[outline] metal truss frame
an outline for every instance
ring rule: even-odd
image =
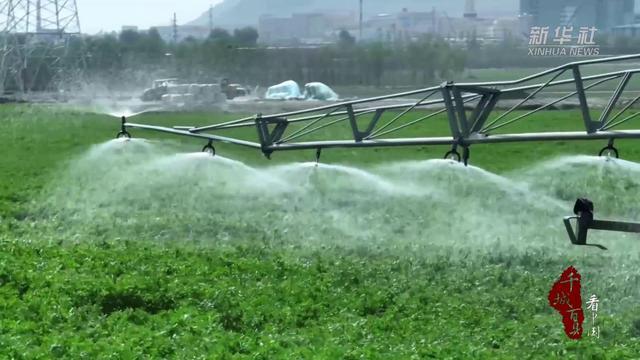
[[[205,148],[212,149],[215,142],[229,143],[260,150],[268,157],[279,151],[316,149],[318,159],[323,148],[361,148],[434,145],[448,145],[452,147],[446,157],[467,163],[469,156],[469,146],[477,144],[549,141],[594,140],[609,140],[608,145],[600,152],[618,156],[618,150],[613,146],[616,139],[640,139],[640,130],[623,130],[615,129],[640,115],[640,111],[622,118],[623,114],[640,100],[640,96],[625,104],[619,112],[613,113],[633,77],[640,69],[631,69],[588,76],[582,76],[582,68],[592,65],[640,59],[638,54],[573,62],[513,81],[466,83],[445,82],[438,86],[395,94],[333,104],[304,110],[268,115],[259,114],[251,117],[200,127],[176,127],[172,128],[126,122],[127,118],[122,117],[122,128],[119,136],[131,137],[126,129],[141,129],[209,140],[209,145]],[[501,133],[497,131],[574,96],[578,97],[584,130],[528,133]],[[441,114],[447,114],[450,135],[438,137],[392,137],[399,131],[422,123]],[[619,81],[599,119],[592,118],[586,92],[608,81]],[[563,85],[571,87],[571,92],[521,114],[515,113],[542,91]],[[333,139],[309,141],[300,141],[303,137],[314,134],[320,138],[323,130],[340,123],[347,123],[351,130],[351,138],[342,140]],[[257,141],[249,141],[221,135],[224,130],[254,127],[257,131]],[[501,114],[494,114],[500,101],[515,98],[521,100]],[[384,101],[404,99],[408,97],[417,98],[421,100],[401,104],[379,105]],[[417,110],[420,117],[404,123],[399,121]],[[388,112],[394,113],[393,119],[382,122],[383,115]],[[463,157],[458,152],[458,148],[463,148]],[[562,74],[568,74],[569,78],[561,79]]]

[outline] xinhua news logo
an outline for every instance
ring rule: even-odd
[[[595,27],[584,27],[574,28],[574,26],[559,26],[554,29],[548,26],[535,26],[530,28],[528,55],[536,57],[561,57],[565,56],[572,57],[588,57],[600,55],[600,48],[595,39],[598,29]]]

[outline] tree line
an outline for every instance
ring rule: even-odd
[[[243,28],[230,33],[222,29],[214,29],[206,40],[188,38],[178,44],[164,43],[157,32],[152,30],[147,33],[124,31],[117,37],[109,35],[85,38],[90,56],[87,66],[90,74],[108,74],[108,78],[115,79],[118,73],[125,74],[128,79],[137,78],[133,74],[177,77],[185,81],[198,82],[214,82],[224,77],[236,82],[266,86],[286,80],[292,79],[302,83],[318,81],[333,85],[364,85],[371,86],[394,85],[416,85],[447,77],[460,72],[464,69],[466,59],[464,50],[453,47],[439,37],[425,36],[410,44],[389,44],[377,43],[357,44],[354,38],[346,31],[341,32],[338,43],[324,46],[274,47],[258,46],[258,32],[252,28]]]
[[[371,86],[394,85],[417,85],[463,71],[466,60],[464,50],[451,46],[439,37],[427,36],[409,44],[389,44],[377,43],[357,44],[354,38],[344,30],[335,45],[277,48],[258,45],[258,32],[253,28],[244,28],[229,32],[223,29],[214,29],[206,40],[188,38],[178,43],[166,43],[155,28],[144,32],[126,30],[121,33],[71,38],[65,52],[51,53],[49,58],[30,59],[27,63],[47,69],[38,72],[38,77],[30,79],[27,88],[31,90],[45,90],[49,85],[52,75],[61,71],[72,72],[83,68],[85,82],[102,84],[108,88],[117,89],[127,84],[138,86],[148,85],[153,78],[176,77],[187,82],[216,82],[225,77],[234,82],[266,86],[290,79],[303,83],[314,81],[324,82],[331,85],[364,85]],[[52,64],[56,56],[63,60]],[[66,69],[60,69],[60,64],[65,64]],[[49,45],[42,43],[43,49]]]
[[[5,87],[17,87],[15,78],[25,82],[24,87],[30,90],[44,90],[64,86],[64,81],[52,83],[53,79],[63,80],[60,75],[84,73],[83,80],[89,83],[99,83],[111,89],[118,89],[128,84],[134,87],[148,85],[153,78],[176,77],[186,82],[216,82],[223,78],[240,83],[265,86],[292,79],[302,83],[318,81],[334,86],[347,85],[380,86],[430,86],[436,81],[446,80],[456,77],[467,67],[479,68],[488,67],[498,68],[532,66],[551,66],[568,60],[555,58],[538,58],[527,56],[526,42],[518,38],[508,37],[500,43],[484,44],[471,37],[465,44],[452,44],[437,36],[427,34],[411,41],[391,43],[374,42],[359,43],[346,31],[340,32],[336,43],[322,46],[272,47],[258,45],[258,33],[254,28],[248,27],[229,32],[223,29],[214,29],[206,40],[188,38],[178,43],[165,43],[156,29],[143,32],[126,30],[118,34],[107,34],[68,39],[68,46],[50,49],[50,44],[43,42],[41,51],[32,51],[33,58],[26,62],[29,68],[23,70],[28,74],[21,77],[6,76]],[[610,53],[632,52],[640,44],[640,40],[617,37],[603,40],[603,47]]]

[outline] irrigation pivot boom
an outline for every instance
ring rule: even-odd
[[[322,149],[439,145],[451,146],[445,157],[468,163],[471,145],[480,144],[543,141],[604,140],[609,143],[600,153],[618,157],[618,150],[613,146],[616,139],[640,138],[640,130],[621,130],[620,126],[637,117],[640,112],[622,117],[640,98],[635,96],[624,104],[622,98],[632,78],[640,69],[630,69],[583,76],[583,69],[595,65],[640,59],[640,54],[629,55],[573,62],[513,81],[466,83],[447,82],[433,87],[390,95],[326,105],[310,109],[270,115],[258,115],[227,122],[198,127],[167,127],[130,123],[124,118],[119,136],[130,137],[128,129],[143,129],[203,139],[209,142],[203,150],[215,153],[213,143],[218,142],[229,143],[260,150],[268,157],[279,151],[315,149],[319,158]],[[584,128],[580,131],[562,131],[517,133],[500,130],[560,103],[571,97],[577,97]],[[423,125],[428,120],[444,113],[448,121],[448,136],[402,137],[402,130]],[[604,83],[618,82],[599,117],[592,117],[590,104],[587,99],[587,92]],[[569,91],[566,95],[555,96],[547,102],[532,106],[532,98],[551,90]],[[253,127],[258,133],[247,139],[224,135],[225,131]],[[345,139],[335,139],[329,128],[341,125],[350,130]],[[498,114],[496,108],[501,101],[513,102],[501,107],[508,110]],[[619,104],[621,111],[614,111]],[[405,98],[414,99],[404,103]]]
[[[568,233],[570,240],[574,245],[583,246],[593,246],[605,250],[607,249],[601,245],[587,243],[587,237],[589,229],[596,230],[600,230],[633,233],[640,233],[640,223],[623,222],[619,221],[598,220],[594,219],[594,205],[590,200],[581,198],[577,200],[574,209],[575,216],[568,216],[564,218],[564,223]],[[576,228],[575,232],[571,222],[572,220],[576,220]]]

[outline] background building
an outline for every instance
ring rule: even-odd
[[[521,16],[529,17],[530,26],[547,26],[554,27],[566,25],[571,25],[575,27],[580,27],[585,26],[590,27],[594,26],[603,32],[610,32],[612,28],[622,25],[629,24],[634,22],[635,0],[520,0],[520,12]]]
[[[322,43],[332,38],[337,29],[351,29],[356,27],[356,15],[353,13],[330,13],[295,13],[290,17],[277,17],[269,15],[265,15],[260,18],[258,23],[259,41],[266,44],[283,44],[295,42],[313,44]]]

